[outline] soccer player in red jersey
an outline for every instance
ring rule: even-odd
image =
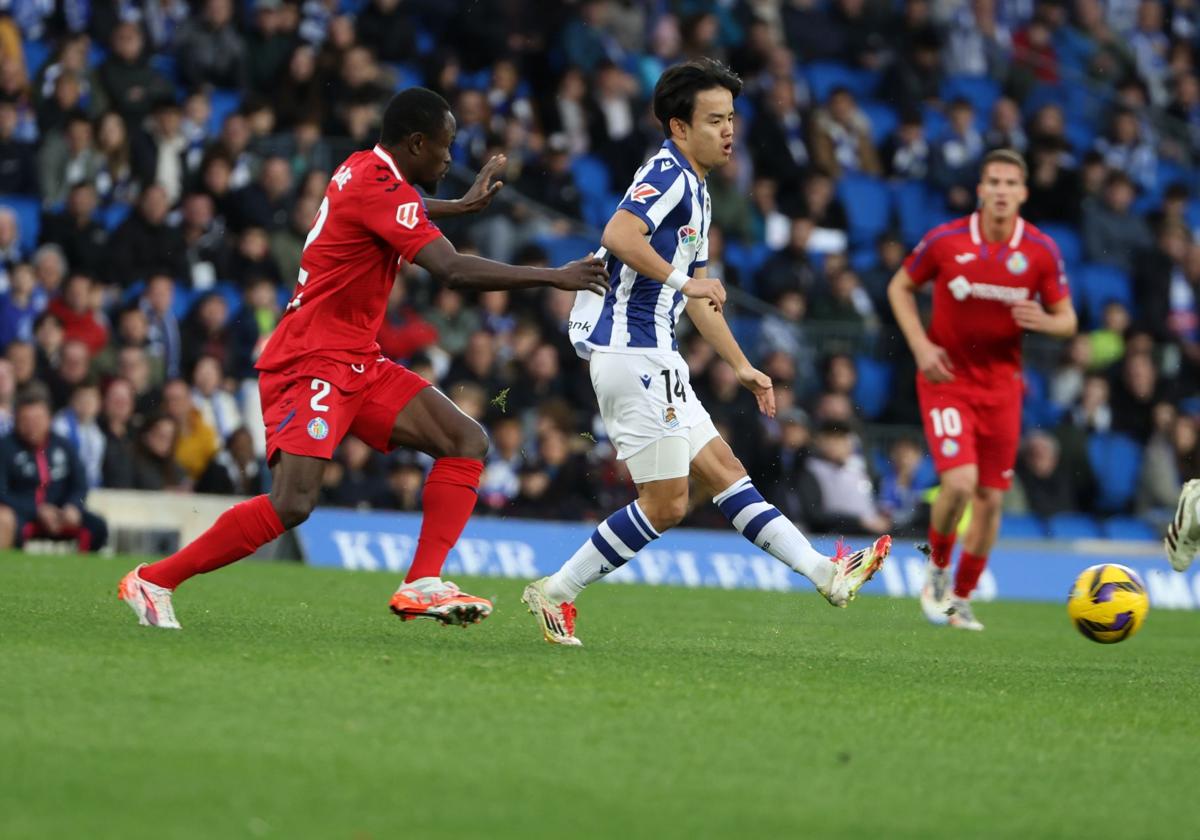
[[[488,443],[486,432],[424,378],[381,356],[376,339],[400,259],[415,263],[454,287],[470,290],[520,289],[551,286],[568,290],[608,290],[603,263],[589,256],[557,269],[518,267],[458,253],[432,222],[431,218],[481,209],[501,185],[490,181],[504,160],[490,160],[467,195],[456,203],[423,199],[415,187],[433,192],[449,167],[456,124],[446,100],[428,89],[412,88],[395,95],[385,110],[379,143],[371,150],[354,153],[334,172],[305,243],[295,294],[257,363],[273,483],[271,492],[233,506],[196,540],[165,560],[135,568],[121,582],[118,595],[131,606],[142,624],[178,629],[171,599],[172,591],[189,577],[229,565],[306,520],[317,501],[325,465],[344,436],[351,433],[381,452],[405,445],[436,458],[423,489],[424,518],[412,564],[390,607],[405,620],[424,615],[448,624],[472,624],[490,615],[491,602],[464,593],[440,577],[442,566],[472,512]]]
[[[971,610],[970,599],[998,533],[1003,493],[1010,487],[1020,434],[1023,385],[1020,344],[1025,330],[1066,338],[1076,333],[1077,322],[1061,257],[1054,241],[1019,216],[1027,194],[1025,160],[1015,151],[1000,149],[984,156],[977,191],[979,210],[929,231],[888,284],[888,298],[918,366],[917,390],[926,436],[942,485],[933,506],[929,531],[930,561],[920,603],[929,621],[972,630],[984,629]],[[972,511],[957,571],[950,585],[951,554],[960,520],[969,503]],[[933,309],[928,333],[922,324],[915,298],[916,289],[932,283]]]

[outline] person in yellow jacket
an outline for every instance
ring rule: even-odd
[[[220,448],[220,442],[216,432],[204,419],[200,411],[193,403],[190,388],[184,380],[174,379],[165,384],[163,402],[165,413],[174,419],[178,425],[179,431],[175,452],[175,461],[186,471],[193,481],[198,479]]]

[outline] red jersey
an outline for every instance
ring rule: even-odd
[[[1001,387],[1006,382],[1020,381],[1022,331],[1008,311],[1014,302],[1037,298],[1047,307],[1069,296],[1065,267],[1058,249],[1051,238],[1018,216],[1012,236],[1008,242],[992,243],[983,240],[979,212],[931,229],[906,259],[903,265],[917,286],[933,281],[933,312],[928,334],[931,341],[945,349],[952,361],[955,380],[944,387],[962,387],[973,391],[996,392],[1008,399],[1010,393]]]
[[[334,172],[304,246],[296,291],[281,322],[271,336],[255,367],[263,371],[279,370],[308,355],[354,364],[374,363],[379,356],[378,336],[400,259],[412,261],[423,246],[443,235],[428,217],[423,200],[414,187],[405,181],[390,155],[377,144],[374,149],[353,154]]]

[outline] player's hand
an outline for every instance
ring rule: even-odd
[[[708,299],[712,307],[717,311],[721,311],[726,299],[726,292],[720,280],[716,278],[691,278],[684,284],[682,291],[685,296],[697,299]]]
[[[571,262],[555,270],[555,276],[551,283],[556,288],[572,291],[581,291],[586,290],[601,295],[607,294],[609,287],[608,282],[609,278],[604,262],[590,254],[588,256]]]
[[[768,417],[774,418],[776,411],[775,398],[772,381],[769,376],[750,366],[736,370],[736,375],[740,383],[754,394],[760,411]]]
[[[61,528],[61,513],[58,507],[50,504],[43,504],[37,508],[36,515],[37,520],[48,533],[53,534],[57,534]]]
[[[506,155],[500,154],[490,158],[481,169],[472,185],[459,201],[462,211],[466,213],[472,213],[481,211],[487,207],[492,199],[504,186],[502,181],[491,182],[503,169],[507,163]]]
[[[1044,309],[1039,302],[1032,300],[1025,300],[1014,303],[1011,308],[1013,319],[1022,329],[1037,332],[1045,332],[1049,326],[1051,316]]]
[[[914,353],[916,363],[919,371],[930,383],[942,383],[954,380],[953,365],[948,354],[945,349],[928,341],[923,347],[917,349]]]

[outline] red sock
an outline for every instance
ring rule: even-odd
[[[282,534],[285,530],[267,495],[260,495],[232,507],[222,514],[207,531],[185,547],[168,558],[144,567],[139,574],[146,581],[172,589],[196,574],[209,572],[241,559]]]
[[[465,458],[441,458],[436,460],[426,480],[422,495],[423,519],[417,549],[404,582],[410,582],[419,578],[439,576],[448,553],[460,536],[476,504],[480,477],[483,469],[482,461]]]
[[[952,532],[947,535],[939,534],[931,524],[928,530],[928,540],[931,550],[931,560],[938,568],[946,568],[951,564],[952,552],[956,538],[956,533]]]
[[[954,583],[953,592],[956,597],[969,598],[976,586],[981,575],[987,564],[987,556],[974,554],[964,551],[961,555]]]

